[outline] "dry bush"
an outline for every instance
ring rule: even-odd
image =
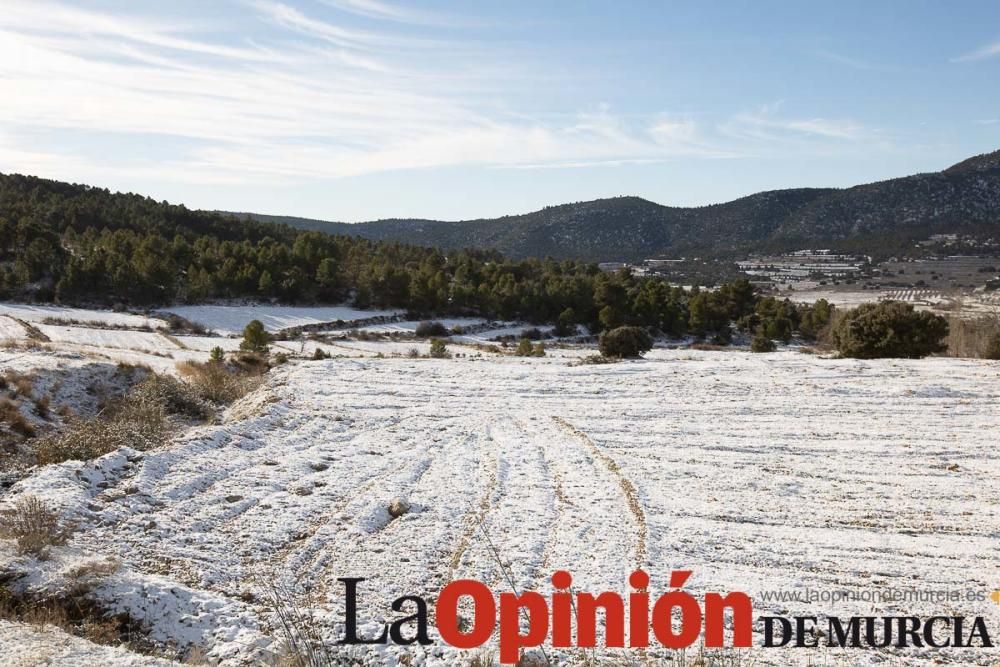
[[[569,365],[573,366],[586,365],[597,365],[617,363],[621,361],[621,359],[613,357],[608,357],[598,354],[590,354],[575,361],[571,361]]]
[[[67,569],[64,573],[65,578],[75,583],[77,587],[84,586],[96,579],[103,579],[118,571],[121,566],[121,562],[116,558],[110,556],[102,559],[96,558],[80,562]]]
[[[130,393],[129,400],[139,400],[162,404],[169,414],[175,414],[194,419],[206,420],[212,416],[214,409],[205,399],[200,396],[196,388],[171,376],[152,374],[133,388]]]
[[[46,346],[39,342],[34,340],[23,340],[10,338],[1,340],[0,341],[0,348],[9,350],[26,351],[36,351],[46,349]]]
[[[468,667],[495,667],[498,663],[496,659],[496,654],[492,651],[486,650],[471,657],[468,663]]]
[[[65,632],[102,645],[120,645],[136,631],[141,628],[125,616],[111,617],[105,616],[102,610],[93,603],[78,595],[62,595],[40,599],[25,595],[15,595],[10,590],[0,587],[0,618],[28,624],[41,629],[51,625]]]
[[[688,349],[700,351],[730,351],[732,348],[723,345],[701,342],[697,342],[690,345]]]
[[[261,374],[255,370],[245,370],[256,367],[251,365],[228,367],[224,364],[211,362],[207,363],[185,362],[177,366],[178,370],[201,399],[217,404],[230,404],[259,387],[262,382]]]
[[[34,437],[36,433],[34,425],[24,416],[19,407],[18,403],[8,398],[4,397],[0,399],[0,424],[6,425],[9,430],[26,438]]]
[[[949,317],[949,334],[946,340],[949,356],[958,357],[985,358],[998,359],[1000,355],[994,355],[993,347],[997,345],[1000,340],[1000,312],[972,319],[968,318],[954,317]]]
[[[50,396],[42,396],[34,400],[34,411],[37,416],[43,419],[47,419],[50,414]]]
[[[254,582],[263,592],[260,598],[265,608],[272,614],[279,636],[282,641],[282,652],[278,657],[277,664],[283,667],[331,667],[344,663],[324,639],[321,622],[316,619],[309,607],[298,599],[274,578],[266,579],[259,577]]]
[[[65,431],[39,439],[34,448],[35,456],[39,464],[58,463],[69,460],[91,460],[124,446],[143,451],[163,445],[168,439],[170,427],[164,405],[147,397],[130,397],[114,404],[96,418],[72,422]]]
[[[21,373],[11,370],[7,370],[3,375],[0,381],[0,389],[9,389],[14,393],[21,396],[30,398],[32,394],[34,386],[34,378],[30,375]]]
[[[0,538],[16,540],[18,553],[43,558],[49,547],[65,544],[72,532],[61,523],[57,515],[46,507],[41,500],[33,496],[26,496],[17,500],[12,509],[0,511]]]

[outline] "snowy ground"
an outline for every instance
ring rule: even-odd
[[[197,322],[214,331],[224,335],[240,333],[251,320],[260,320],[269,331],[275,331],[291,327],[326,322],[359,320],[373,317],[397,315],[400,311],[382,310],[361,310],[345,306],[299,307],[295,306],[237,306],[200,305],[196,306],[176,306],[165,308],[164,312],[174,313],[193,322]]]
[[[1000,584],[1000,455],[994,436],[1000,424],[1000,363],[968,360],[876,361],[832,360],[790,352],[771,354],[656,350],[645,361],[572,367],[565,358],[351,359],[300,362],[272,371],[268,386],[232,408],[223,424],[197,427],[165,449],[149,453],[119,452],[87,464],[69,463],[40,470],[13,488],[8,499],[27,493],[42,496],[80,526],[72,542],[44,563],[16,561],[37,588],[62,586],[61,573],[83,560],[114,555],[122,568],[95,590],[105,604],[146,621],[159,641],[199,645],[229,666],[264,657],[272,646],[258,587],[269,580],[308,595],[322,625],[335,639],[343,603],[337,577],[366,576],[361,618],[384,616],[394,596],[433,596],[449,580],[475,577],[500,591],[507,587],[486,539],[488,535],[521,588],[549,592],[548,576],[558,568],[571,570],[576,590],[627,592],[626,576],[637,565],[652,573],[652,591],[665,593],[671,569],[692,569],[686,591],[745,591],[755,598],[755,613],[865,615],[984,615],[992,631],[1000,628],[1000,606],[990,602],[905,604],[762,602],[765,591],[931,589],[989,592]],[[993,664],[1000,656],[992,650],[831,651],[755,649],[753,664]],[[438,646],[366,652],[370,664],[391,664],[404,651],[425,665],[465,664],[471,655]],[[395,497],[411,502],[414,511],[391,521],[386,508]]]
[[[114,326],[159,328],[165,326],[165,322],[161,319],[126,313],[122,313],[111,311],[71,308],[61,306],[28,304],[0,303],[0,315],[8,316],[32,323],[39,323],[50,319],[104,324]]]

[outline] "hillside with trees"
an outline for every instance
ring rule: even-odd
[[[453,249],[470,247],[495,249],[513,258],[553,256],[557,258],[596,261],[635,261],[657,256],[730,258],[753,252],[779,252],[819,246],[880,257],[903,255],[913,251],[915,243],[934,234],[963,234],[1000,243],[1000,150],[966,160],[940,172],[921,174],[842,189],[791,189],[762,192],[722,204],[689,208],[663,206],[637,197],[621,197],[547,207],[536,212],[486,220],[451,222],[405,219],[349,224],[285,217],[238,214],[242,218],[283,222],[302,228]]]
[[[731,322],[748,329],[764,328],[783,338],[795,331],[815,332],[812,309],[757,296],[748,281],[737,281],[713,291],[685,290],[656,279],[640,278],[626,271],[608,275],[594,265],[570,260],[539,259],[509,260],[492,251],[470,250],[452,251],[301,230],[285,225],[240,220],[215,213],[202,212],[136,195],[18,175],[0,176],[0,298],[141,307],[240,298],[298,303],[336,303],[348,301],[361,308],[402,308],[419,315],[467,315],[557,324],[560,331],[569,332],[581,323],[596,331],[634,324],[671,336],[691,335],[726,342],[731,334]]]

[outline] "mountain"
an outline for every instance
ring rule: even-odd
[[[821,246],[878,255],[903,253],[931,234],[961,233],[984,238],[1000,238],[1000,151],[972,157],[940,172],[915,175],[847,188],[790,189],[762,192],[725,203],[701,207],[668,207],[636,197],[621,197],[553,206],[527,214],[457,222],[411,219],[393,219],[353,224],[247,213],[234,214],[245,219],[283,223],[300,228],[451,249],[471,247],[496,249],[511,257],[548,256],[596,261],[635,260],[651,257],[707,256],[730,257],[753,251],[776,251]]]

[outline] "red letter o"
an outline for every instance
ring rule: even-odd
[[[485,644],[493,634],[496,623],[496,606],[491,590],[483,583],[473,580],[456,580],[445,586],[438,597],[436,609],[436,624],[441,637],[446,643],[457,648],[466,649],[474,648]],[[468,632],[463,632],[459,629],[457,608],[460,598],[466,596],[473,598],[474,609],[472,627]]]

